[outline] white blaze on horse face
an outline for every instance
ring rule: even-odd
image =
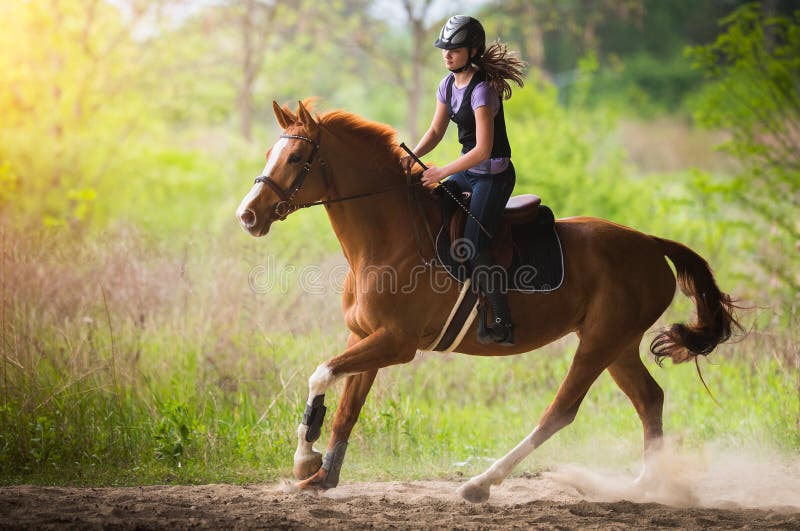
[[[266,177],[270,177],[273,170],[282,151],[288,143],[289,139],[285,138],[281,138],[273,147],[261,175]],[[241,218],[241,215],[248,209],[252,203],[261,193],[264,187],[264,183],[259,182],[254,184],[250,192],[244,198],[237,209],[237,217]]]
[[[281,138],[273,147],[271,151],[264,169],[262,175],[270,177],[276,163],[284,147],[288,144],[289,140],[288,138]]]
[[[248,210],[253,200],[259,196],[264,186],[264,184],[260,182],[256,182],[251,190],[243,199],[238,207],[236,211],[236,218],[241,219],[246,210]]]

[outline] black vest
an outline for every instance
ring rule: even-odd
[[[445,90],[447,102],[447,109],[451,120],[458,125],[458,140],[462,145],[462,153],[466,153],[476,147],[476,125],[474,113],[471,106],[471,96],[474,89],[479,83],[485,80],[485,72],[478,70],[473,76],[464,93],[458,112],[454,114],[452,104],[452,92],[455,76],[451,75],[447,80]],[[490,158],[511,158],[511,151],[506,130],[502,100],[500,100],[500,107],[494,118],[494,133],[492,149]]]

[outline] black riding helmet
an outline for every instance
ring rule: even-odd
[[[477,49],[477,53],[471,60],[481,57],[485,50],[485,32],[483,27],[479,21],[473,17],[462,15],[455,15],[448,20],[442,28],[439,36],[433,45],[439,48],[448,50],[460,48],[473,48]]]

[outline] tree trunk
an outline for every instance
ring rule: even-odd
[[[418,122],[418,118],[421,100],[424,89],[422,85],[422,75],[425,65],[425,53],[428,49],[425,45],[425,29],[421,20],[417,19],[411,20],[413,29],[414,41],[413,45],[411,71],[411,79],[407,89],[407,118],[406,125],[408,138],[419,139]]]
[[[424,91],[422,75],[424,71],[429,47],[426,39],[428,14],[433,0],[424,0],[418,3],[418,10],[410,0],[404,0],[404,6],[413,37],[411,64],[411,76],[406,85],[407,111],[406,123],[407,133],[410,138],[419,139],[418,117],[422,95]]]
[[[535,67],[539,71],[543,70],[545,60],[544,37],[537,7],[532,3],[527,5],[526,21],[528,29],[526,33],[527,39],[528,57],[525,58],[531,67]]]
[[[255,81],[257,65],[254,64],[254,56],[259,55],[254,51],[253,32],[253,22],[255,15],[255,0],[246,0],[241,20],[242,54],[242,78],[238,89],[237,102],[240,125],[239,123],[240,134],[248,141],[252,139],[253,86]]]

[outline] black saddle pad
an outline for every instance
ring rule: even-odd
[[[510,225],[513,244],[513,252],[511,265],[507,272],[507,286],[510,291],[527,292],[548,292],[557,289],[562,285],[564,277],[563,251],[555,226],[554,215],[549,207],[542,205],[535,220],[531,223]],[[456,246],[451,245],[449,231],[443,227],[439,232],[436,242],[438,260],[453,278],[463,283],[469,274],[467,265],[457,259],[459,252]]]

